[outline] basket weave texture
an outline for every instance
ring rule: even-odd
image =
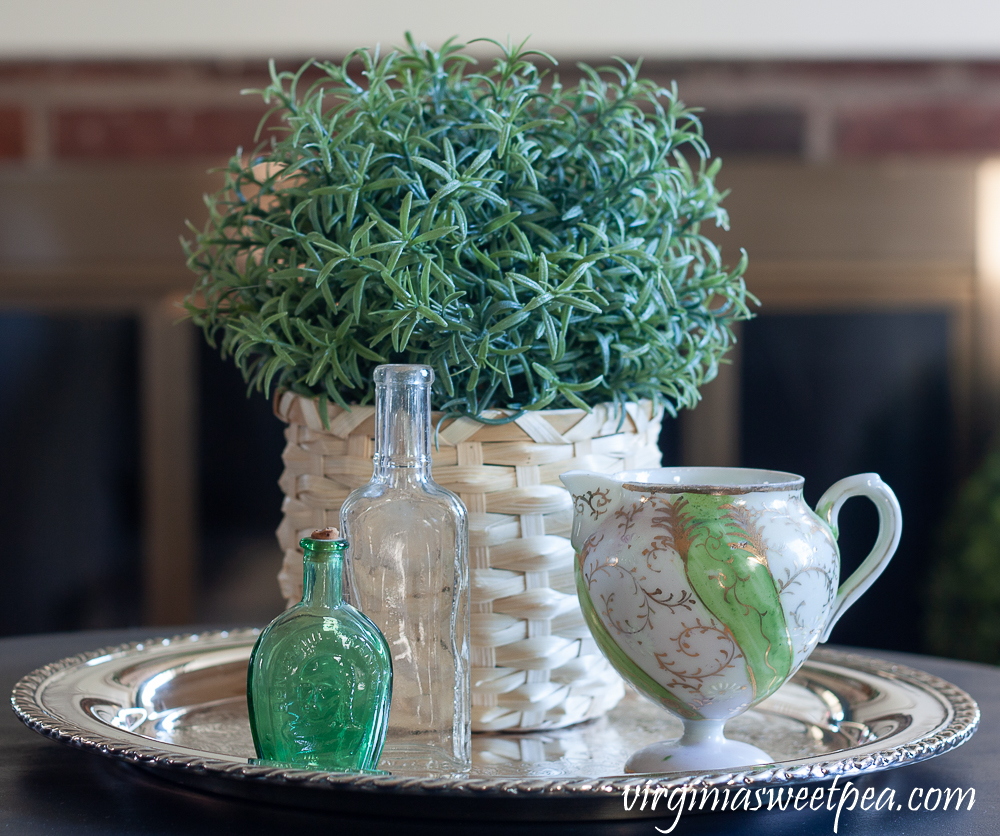
[[[599,651],[584,622],[575,591],[574,552],[568,538],[572,522],[572,499],[557,477],[568,470],[583,469],[607,473],[660,466],[658,443],[662,414],[649,401],[628,405],[623,423],[620,412],[609,406],[526,413],[507,424],[486,424],[464,417],[441,423],[433,455],[433,480],[458,494],[468,507],[470,544],[472,713],[473,731],[552,729],[601,716],[623,698],[624,684]],[[354,406],[350,412],[329,403],[329,430],[324,429],[316,402],[285,392],[275,400],[275,413],[288,424],[280,485],[284,492],[283,519],[276,533],[285,558],[278,582],[290,605],[301,599],[302,555],[297,542],[314,529],[339,525],[339,510],[349,492],[372,479],[375,425],[373,406]],[[498,410],[485,415],[491,419],[506,414]]]

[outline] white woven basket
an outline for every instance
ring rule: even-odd
[[[624,684],[598,650],[586,627],[577,599],[573,573],[574,552],[568,539],[572,518],[572,500],[557,475],[573,468],[607,473],[660,466],[658,443],[662,414],[644,402],[630,405],[620,430],[620,413],[608,406],[596,406],[591,413],[579,409],[530,412],[507,424],[484,424],[465,417],[442,423],[433,454],[434,481],[458,494],[468,507],[470,528],[472,713],[474,731],[552,729],[603,715],[623,697]],[[374,406],[355,407],[349,412],[329,403],[329,430],[323,429],[316,402],[288,392],[276,399],[275,413],[288,424],[281,486],[285,494],[282,522],[276,534],[286,557],[278,581],[290,605],[301,598],[302,555],[297,542],[314,529],[339,525],[339,509],[350,491],[370,481],[374,448]],[[486,417],[500,417],[505,413],[496,411]]]

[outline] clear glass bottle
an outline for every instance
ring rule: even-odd
[[[334,539],[336,530],[326,528],[299,542],[304,550],[303,600],[281,614],[264,629],[252,650],[248,672],[248,704],[251,729],[258,759],[335,771],[374,770],[383,747],[392,692],[392,666],[388,646],[375,624],[343,600],[343,558],[348,542]]]
[[[467,511],[458,496],[434,483],[431,474],[431,386],[435,376],[431,367],[415,365],[385,365],[375,368],[376,399],[374,472],[371,482],[350,494],[341,508],[341,532],[351,543],[348,559],[349,600],[377,624],[390,644],[394,673],[394,688],[386,746],[379,768],[397,773],[464,770],[471,762],[468,554]]]

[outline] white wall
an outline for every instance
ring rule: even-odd
[[[558,54],[575,56],[638,55],[653,57],[1000,58],[1000,0],[667,0],[337,0],[5,0],[0,0],[0,59],[41,57],[243,57],[336,55],[360,45],[399,43],[406,28],[418,38],[434,44],[453,34],[465,39],[484,35],[500,39],[532,35],[532,45]]]

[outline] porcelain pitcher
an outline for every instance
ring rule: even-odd
[[[818,642],[825,641],[842,613],[878,578],[895,551],[901,531],[901,515],[896,497],[875,473],[856,475],[839,481],[822,496],[815,513],[802,499],[803,478],[790,473],[736,468],[667,468],[607,475],[573,470],[560,477],[575,500],[572,543],[577,553],[576,578],[581,606],[593,636],[614,667],[639,691],[687,721],[725,721],[768,697],[798,669]],[[855,495],[871,498],[878,510],[881,528],[873,551],[842,585],[836,519],[844,500]]]

